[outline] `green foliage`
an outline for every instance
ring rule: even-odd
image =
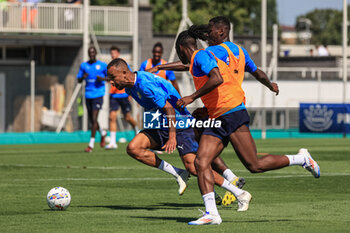
[[[309,12],[304,15],[297,16],[297,21],[302,18],[310,19],[312,23],[311,28],[312,36],[311,43],[315,44],[336,45],[340,45],[342,42],[342,11],[333,9],[316,9],[310,12]],[[297,30],[300,31],[300,30],[297,24]],[[349,35],[350,37],[350,32]]]
[[[208,22],[213,17],[222,15],[228,18],[234,25],[234,31],[238,34],[248,34],[255,35],[260,33],[261,26],[260,21],[261,0],[249,0],[251,1],[241,0],[232,1],[220,0],[215,1],[209,0],[192,0],[188,2],[188,15],[194,24],[203,24]],[[182,5],[182,1],[176,0],[151,0],[153,7],[153,28],[155,32],[166,33],[176,33],[181,19]],[[276,23],[277,21],[276,0],[267,0],[268,14],[267,18],[268,22],[268,29],[271,33],[272,24]]]
[[[153,28],[154,32],[159,33],[159,32],[166,33],[176,33],[181,19],[181,5],[178,0],[151,0],[151,1],[153,5]]]

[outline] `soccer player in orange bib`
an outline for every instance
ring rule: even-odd
[[[318,166],[306,149],[300,149],[299,153],[295,155],[288,155],[282,156],[269,154],[262,157],[257,157],[256,147],[248,126],[250,120],[244,104],[244,92],[241,87],[241,81],[244,74],[245,61],[243,50],[239,47],[239,58],[235,57],[230,49],[225,48],[229,56],[230,67],[223,61],[215,57],[212,52],[203,50],[197,50],[196,42],[197,36],[191,32],[191,28],[179,34],[176,43],[176,49],[179,57],[183,64],[190,64],[190,71],[193,77],[196,90],[192,95],[184,97],[177,102],[177,106],[181,108],[185,107],[200,97],[208,111],[209,117],[221,123],[219,127],[206,128],[203,133],[200,141],[195,164],[198,176],[198,183],[202,196],[205,205],[206,211],[202,217],[197,220],[189,222],[190,225],[220,224],[222,221],[215,204],[213,188],[214,184],[213,174],[211,166],[212,162],[230,141],[238,156],[247,169],[253,173],[263,172],[293,165],[300,165],[307,169],[317,178],[320,176],[320,170]],[[248,192],[243,191],[236,196],[238,202],[240,211],[244,211],[248,209],[251,196]],[[270,84],[270,88],[273,92],[278,93],[278,86]],[[231,72],[232,66],[235,66],[235,72]]]
[[[153,57],[146,60],[142,63],[140,67],[140,71],[146,71],[158,65],[167,64],[167,60],[162,59],[163,49],[163,45],[159,42],[157,42],[153,47],[152,54],[153,52]],[[179,88],[174,72],[170,70],[162,70],[154,72],[157,76],[161,77],[171,82],[174,87],[178,92],[181,95]]]

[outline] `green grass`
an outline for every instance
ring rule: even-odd
[[[176,182],[172,177],[156,169],[148,167],[130,158],[125,152],[125,144],[120,144],[118,151],[106,151],[97,147],[92,154],[83,153],[84,144],[24,145],[0,146],[0,232],[241,232],[349,232],[350,224],[350,206],[349,202],[350,184],[350,139],[270,139],[265,141],[257,140],[258,152],[268,152],[276,154],[295,154],[300,147],[307,147],[321,167],[321,179],[315,179],[305,170],[300,167],[290,167],[262,174],[250,174],[238,160],[231,147],[227,148],[222,155],[224,159],[237,175],[245,177],[247,182],[245,187],[253,196],[249,211],[240,213],[236,211],[237,207],[235,203],[229,207],[218,207],[224,223],[218,226],[188,226],[187,222],[197,218],[199,214],[198,209],[204,209],[195,177],[190,179],[188,188],[183,196],[178,196]],[[72,196],[71,206],[65,211],[50,211],[46,203],[46,194],[54,186],[63,186],[69,190]],[[174,165],[183,167],[177,154],[167,155],[160,156]],[[217,188],[218,193],[224,194],[224,190]]]

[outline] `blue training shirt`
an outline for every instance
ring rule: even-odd
[[[83,62],[80,66],[79,72],[78,73],[77,78],[82,78],[85,72],[86,73],[88,74],[87,78],[85,79],[86,83],[85,90],[85,97],[88,99],[98,98],[104,96],[105,94],[105,82],[103,81],[99,81],[97,80],[97,76],[103,77],[101,78],[107,77],[107,64],[103,62],[97,60],[95,63],[91,64],[88,62]]]
[[[216,57],[223,61],[227,64],[229,64],[229,59],[228,54],[225,48],[219,45],[214,45],[216,46],[210,46],[206,48],[206,51],[210,51],[214,53]],[[251,73],[255,72],[257,68],[257,67],[254,62],[250,57],[246,49],[242,47],[241,48],[245,56],[245,71]],[[232,42],[228,41],[224,42],[224,44],[228,46],[236,58],[239,58],[239,50],[237,45]]]
[[[142,71],[136,72],[136,81],[133,87],[129,88],[125,88],[126,93],[131,96],[147,111],[155,111],[159,110],[162,114],[166,114],[161,110],[165,105],[167,100],[172,106],[175,110],[176,118],[177,122],[182,121],[186,122],[186,119],[192,119],[192,116],[186,108],[182,110],[177,109],[176,103],[181,97],[177,91],[172,85],[172,84],[156,75],[148,72]],[[188,128],[189,126],[184,127],[176,127],[179,128]]]
[[[206,76],[204,75],[208,76],[210,71],[214,68],[218,68],[218,66],[215,58],[214,55],[209,52],[204,50],[199,50],[201,51],[198,51],[193,61],[193,67],[192,65],[193,71],[193,75],[197,77]]]
[[[170,70],[166,70],[166,76],[167,80],[172,81],[176,79],[174,72]],[[146,67],[148,59],[144,61],[141,65],[139,71],[145,71],[146,69]],[[152,63],[152,69],[154,66],[161,65],[161,60],[158,64],[154,65]],[[158,71],[153,74],[158,74],[160,72],[158,69]]]

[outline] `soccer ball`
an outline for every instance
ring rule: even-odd
[[[70,204],[71,200],[71,196],[68,190],[62,187],[54,187],[48,192],[47,197],[47,203],[50,208],[54,210],[64,210],[68,208]]]

